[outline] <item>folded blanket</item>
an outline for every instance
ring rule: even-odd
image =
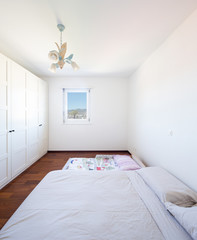
[[[121,171],[122,170],[125,171],[132,170],[136,170],[141,168],[130,156],[126,155],[114,155],[114,159],[119,167]]]

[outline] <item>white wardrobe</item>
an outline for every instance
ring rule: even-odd
[[[23,171],[47,152],[48,146],[48,118],[47,83],[8,58],[0,54],[0,188],[1,188]]]

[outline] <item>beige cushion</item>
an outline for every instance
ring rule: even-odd
[[[166,202],[170,202],[177,205],[187,207],[192,206],[197,203],[197,193],[192,190],[188,187],[182,182],[165,170],[159,167],[146,167],[148,168],[143,168],[139,170],[138,171],[148,185],[149,185],[159,198],[161,202],[165,203]]]

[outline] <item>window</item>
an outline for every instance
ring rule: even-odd
[[[89,123],[90,121],[89,107],[90,97],[90,89],[69,89],[63,88],[63,122],[65,123],[69,123],[73,124],[77,123],[81,124],[82,123]]]

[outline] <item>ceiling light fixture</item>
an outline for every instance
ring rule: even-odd
[[[53,62],[49,70],[54,73],[55,73],[57,68],[58,68],[62,69],[65,63],[71,64],[72,67],[75,71],[79,69],[79,66],[75,63],[77,62],[72,61],[73,55],[73,54],[70,55],[66,58],[64,58],[67,50],[67,44],[66,42],[62,44],[62,32],[64,31],[65,27],[63,24],[58,24],[57,27],[59,29],[60,33],[60,46],[55,42],[56,45],[58,49],[58,51],[54,50],[50,51],[48,55],[49,59]]]

